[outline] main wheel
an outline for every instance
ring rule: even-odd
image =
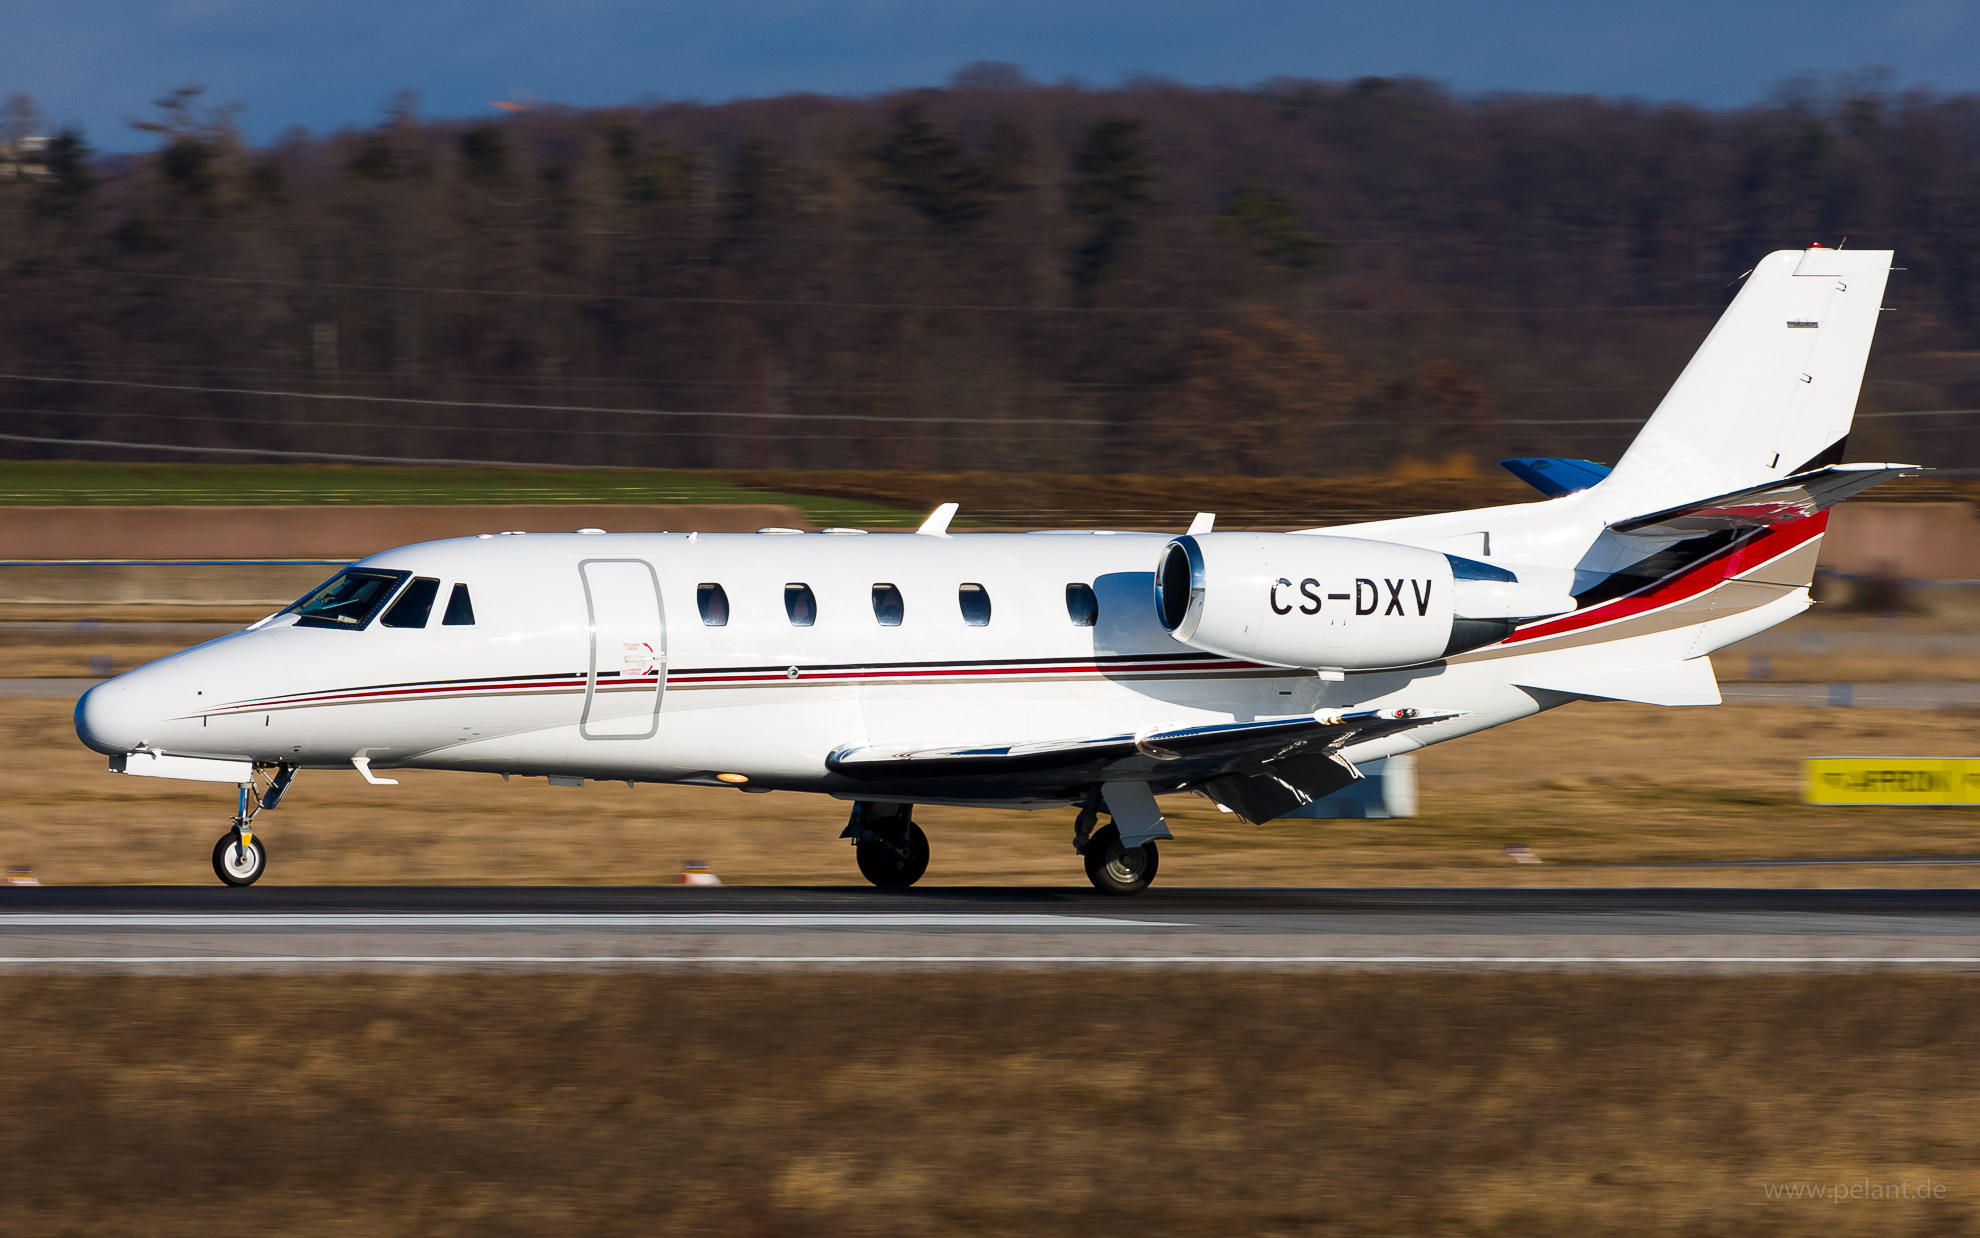
[[[903,888],[911,886],[925,873],[930,859],[930,845],[919,825],[909,822],[901,839],[902,848],[898,849],[878,839],[857,844],[855,850],[858,866],[862,874],[875,886],[885,888]]]
[[[259,836],[254,836],[245,848],[241,847],[239,831],[230,831],[215,844],[212,858],[214,870],[219,879],[228,886],[243,887],[255,883],[265,872],[267,858],[265,845]]]
[[[1134,895],[1146,889],[1157,873],[1159,858],[1156,845],[1152,840],[1134,848],[1123,847],[1117,826],[1111,823],[1092,834],[1082,855],[1089,881],[1101,892],[1113,895]]]

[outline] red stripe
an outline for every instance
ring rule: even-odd
[[[1186,661],[1096,664],[1068,663],[1037,665],[811,671],[800,671],[800,680],[825,680],[1007,676],[1048,674],[1155,673],[1257,669],[1283,669],[1232,659]],[[213,713],[239,712],[308,705],[485,693],[536,692],[546,689],[581,690],[587,682],[582,679],[550,679],[452,683],[363,690],[346,690],[279,698],[225,707]],[[669,676],[666,682],[679,684],[784,682],[790,678],[786,672],[767,671],[721,675],[683,673]],[[598,680],[601,689],[650,685],[660,682],[656,675]]]
[[[1283,669],[1256,663],[1229,661],[1207,664],[1201,661],[1124,665],[1067,664],[1044,666],[971,667],[946,669],[922,668],[891,670],[800,671],[800,680],[818,680],[1011,676],[1051,674],[1140,673],[1186,671],[1225,671],[1245,669]],[[697,675],[692,672],[669,676],[669,684],[706,683],[738,683],[789,680],[789,674]]]
[[[226,707],[218,712],[247,711],[287,706],[437,694],[460,694],[474,692],[533,690],[552,688],[582,689],[586,681],[567,679],[529,681],[507,681],[491,683],[463,683],[374,690],[356,690],[270,699],[264,701]]]
[[[1824,533],[1829,513],[1825,511],[1808,518],[1770,529],[1754,539],[1735,544],[1702,562],[1633,593],[1572,614],[1518,629],[1501,644],[1510,644],[1572,632],[1659,609],[1699,595],[1787,553]]]

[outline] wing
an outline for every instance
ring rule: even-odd
[[[1139,781],[1160,792],[1199,788],[1252,821],[1268,820],[1360,777],[1337,753],[1347,745],[1411,729],[1457,715],[1405,709],[1310,715],[1092,737],[986,746],[944,747],[908,750],[881,746],[843,747],[827,757],[827,769],[852,781],[889,784],[894,793],[960,798],[1081,798],[1085,789],[1102,782]],[[1246,796],[1239,793],[1258,778],[1285,789],[1284,793]],[[1290,803],[1279,812],[1268,809],[1290,795]]]
[[[1657,538],[1688,537],[1727,530],[1777,526],[1812,516],[1862,491],[1908,472],[1922,471],[1919,466],[1892,464],[1843,464],[1812,470],[1716,497],[1613,523],[1610,528],[1617,533]]]

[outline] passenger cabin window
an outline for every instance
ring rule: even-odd
[[[875,583],[872,588],[872,603],[875,617],[880,626],[901,626],[904,616],[904,599],[899,587],[889,583]]]
[[[427,626],[440,582],[435,578],[415,578],[385,613],[381,621],[383,627],[422,629]]]
[[[410,573],[352,569],[346,569],[289,607],[285,613],[298,614],[297,626],[360,630],[367,626]]]
[[[721,583],[700,583],[697,587],[697,602],[701,620],[705,626],[716,627],[726,626],[729,618],[729,600]]]
[[[817,608],[814,594],[810,586],[802,583],[788,583],[785,588],[785,603],[790,622],[793,626],[808,627],[814,625],[817,615]]]
[[[1072,623],[1079,627],[1092,627],[1096,625],[1099,610],[1096,596],[1090,585],[1083,583],[1071,583],[1066,586],[1066,605]]]
[[[472,626],[476,622],[468,587],[465,583],[456,583],[453,587],[442,621],[444,626]]]
[[[991,618],[991,599],[982,584],[966,583],[959,586],[959,604],[965,623],[970,626],[982,627],[989,625]]]

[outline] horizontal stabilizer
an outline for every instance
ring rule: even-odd
[[[1501,466],[1548,498],[1557,498],[1591,488],[1608,476],[1612,470],[1609,466],[1588,460],[1547,457],[1501,460]]]
[[[1650,538],[1683,538],[1728,530],[1779,526],[1807,518],[1865,490],[1906,473],[1921,471],[1915,464],[1856,463],[1830,466],[1610,524],[1614,532]]]
[[[1513,680],[1516,686],[1588,698],[1637,702],[1665,706],[1718,705],[1722,700],[1709,657],[1698,657],[1678,662],[1620,667],[1611,666],[1563,667],[1550,670],[1543,666]]]

